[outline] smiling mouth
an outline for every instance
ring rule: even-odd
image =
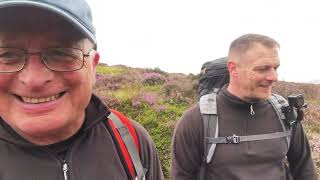
[[[271,88],[272,86],[272,84],[264,84],[259,86],[266,88]]]
[[[37,104],[50,102],[58,99],[62,96],[63,96],[64,92],[62,93],[60,93],[55,95],[44,97],[32,97],[18,96],[18,97],[22,102],[30,104]]]

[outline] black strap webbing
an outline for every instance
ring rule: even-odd
[[[223,137],[211,138],[207,138],[208,143],[217,144],[238,144],[242,142],[250,141],[254,141],[272,139],[286,137],[291,135],[291,131],[287,131],[283,132],[280,132],[264,134],[252,135],[242,136],[238,136],[236,135]]]

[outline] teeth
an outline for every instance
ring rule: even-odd
[[[40,103],[49,102],[55,100],[59,97],[59,94],[58,94],[56,95],[55,95],[47,97],[41,97],[37,98],[29,97],[21,97],[24,102],[27,103],[37,104]]]

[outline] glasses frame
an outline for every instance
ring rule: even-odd
[[[18,70],[10,71],[0,71],[0,75],[2,73],[14,73],[23,70],[30,56],[35,55],[39,55],[41,58],[42,63],[44,64],[46,68],[52,71],[59,72],[71,72],[79,70],[83,68],[85,59],[86,58],[92,55],[95,50],[95,48],[92,48],[88,53],[84,53],[82,49],[70,47],[54,47],[44,48],[39,51],[35,52],[30,52],[26,49],[19,48],[13,47],[0,47],[1,48],[10,48],[20,50],[24,52],[26,57],[25,57],[23,65]],[[58,70],[50,68],[46,62],[45,58],[43,54],[46,50],[51,49],[56,49],[54,48],[61,49],[73,49],[81,51],[82,55],[82,59],[80,59],[82,62],[81,66],[78,68],[71,70]]]

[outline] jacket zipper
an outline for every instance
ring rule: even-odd
[[[66,161],[64,161],[63,164],[63,168],[62,168],[64,176],[64,180],[68,180],[68,174],[67,176],[68,168]]]
[[[248,119],[247,118],[246,131],[247,135],[249,132],[249,126],[250,120],[254,118],[255,113],[254,108],[252,104],[250,104],[250,115]],[[250,153],[252,149],[252,147],[250,146],[252,146],[251,142],[247,142],[248,148],[248,153]]]
[[[54,151],[49,148],[45,148],[45,151],[51,154],[56,157],[59,161],[61,163],[62,161],[62,170],[64,178],[64,180],[68,180],[69,179],[68,175],[69,169],[67,162],[67,157],[69,156],[70,152],[70,150],[68,151],[65,159],[61,159]]]
[[[250,114],[251,116],[255,115],[254,108],[253,110],[253,106],[254,105],[250,104]]]

